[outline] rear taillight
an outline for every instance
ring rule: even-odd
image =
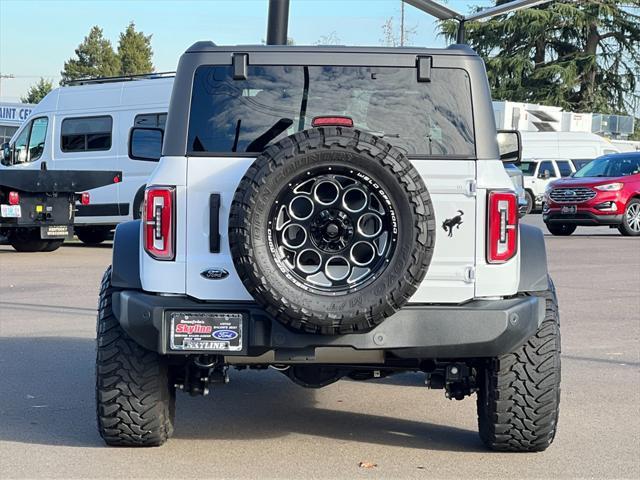
[[[143,220],[144,236],[144,247],[146,252],[152,257],[159,260],[175,260],[175,187],[150,187],[145,191],[144,216]]]
[[[8,201],[10,205],[19,205],[20,201],[19,193],[15,191],[10,191],[8,195]]]
[[[487,261],[490,263],[503,263],[514,257],[517,251],[518,233],[518,214],[517,197],[513,192],[494,191],[488,193],[488,209],[487,216],[488,220],[487,231]]]
[[[83,192],[81,195],[81,204],[86,206],[90,204],[90,196],[89,192]]]

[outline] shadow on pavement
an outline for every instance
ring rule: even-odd
[[[298,387],[278,372],[270,371],[232,371],[230,384],[216,389],[207,397],[191,397],[178,393],[175,439],[246,440],[278,438],[291,432],[340,440],[424,449],[462,451],[483,451],[476,432],[464,429],[378,415],[316,407],[315,391]],[[3,383],[0,398],[0,440],[4,441],[48,445],[104,447],[96,429],[94,398],[94,339],[62,337],[2,337],[0,341],[0,377]],[[342,389],[351,387],[343,384]]]

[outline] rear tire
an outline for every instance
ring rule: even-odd
[[[552,442],[556,432],[559,413],[561,368],[560,359],[561,350],[558,307],[555,289],[552,283],[549,290],[534,294],[546,300],[546,315],[537,332],[523,345],[513,352],[491,360],[489,364],[479,372],[480,383],[477,400],[478,421],[480,437],[484,444],[492,450],[522,452],[544,451]]]
[[[156,353],[145,349],[132,340],[121,327],[112,310],[112,295],[116,290],[111,284],[111,267],[109,267],[103,277],[99,299],[97,326],[96,395],[98,429],[101,436],[109,446],[160,446],[172,435],[175,415],[175,389],[171,381],[166,360]]]
[[[99,244],[103,242],[108,239],[112,228],[110,227],[75,227],[75,233],[79,240],[88,245],[94,246]]]
[[[41,239],[40,236],[39,229],[18,229],[18,230],[11,232],[8,238],[10,244],[17,252],[30,253],[43,251],[49,245],[49,241]]]
[[[64,239],[57,239],[53,240],[48,240],[46,246],[40,251],[47,252],[52,252],[56,250],[61,247],[64,242]]]
[[[547,228],[552,235],[557,236],[568,236],[575,232],[577,226],[572,224],[562,223],[546,223]]]
[[[640,236],[640,199],[634,198],[627,205],[624,212],[622,224],[618,226],[618,229],[623,236]]]

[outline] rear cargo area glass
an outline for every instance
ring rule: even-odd
[[[194,80],[189,123],[187,152],[236,153],[259,153],[268,145],[296,132],[311,128],[313,117],[324,116],[347,116],[353,119],[355,128],[380,136],[408,155],[471,157],[475,155],[470,88],[468,74],[462,69],[432,69],[430,82],[418,82],[415,68],[320,66],[248,66],[246,80],[234,80],[231,66],[203,66],[197,69]]]

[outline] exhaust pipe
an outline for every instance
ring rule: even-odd
[[[267,31],[267,45],[287,45],[288,28],[289,6],[290,0],[269,0],[269,7]]]

